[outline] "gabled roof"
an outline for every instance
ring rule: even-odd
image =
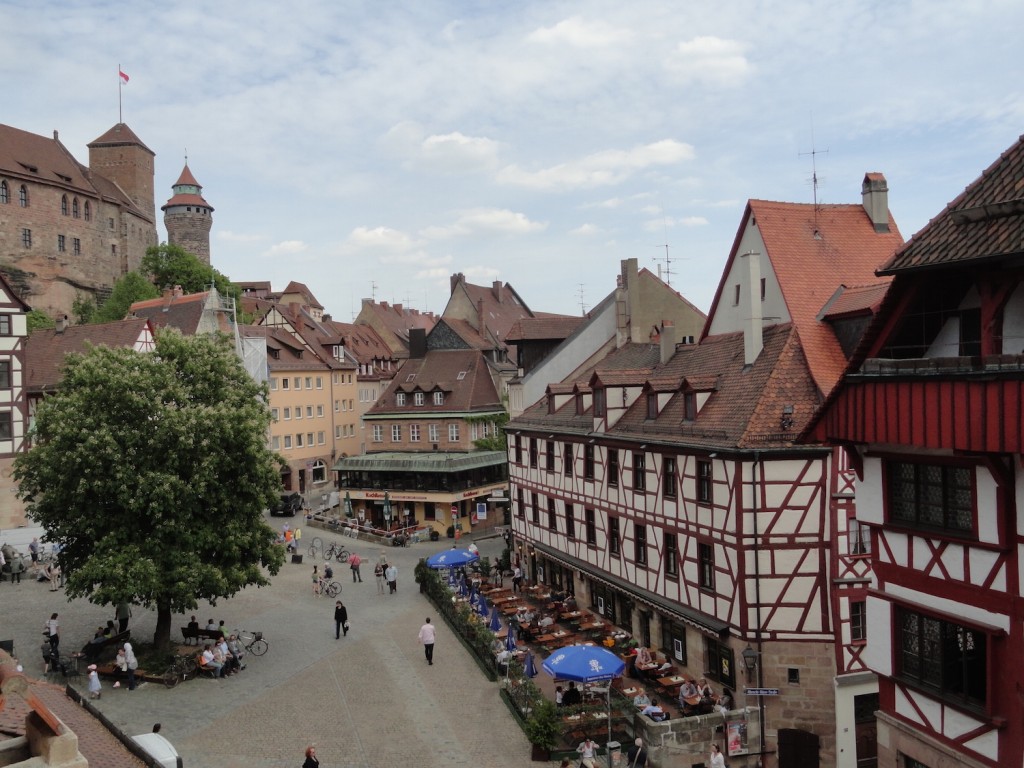
[[[713,302],[712,317],[722,299],[725,283],[738,254],[743,233],[753,220],[758,228],[792,322],[798,330],[812,376],[823,395],[828,395],[845,369],[847,361],[841,347],[830,326],[817,318],[840,284],[859,285],[880,282],[875,271],[902,245],[902,237],[890,213],[888,232],[878,232],[861,204],[820,205],[777,202],[752,199],[748,203]]]
[[[127,124],[121,123],[117,123],[99,137],[95,139],[87,145],[90,148],[100,146],[116,146],[123,145],[138,146],[155,156],[155,153],[146,146],[138,137]]]
[[[322,310],[324,307],[318,301],[309,288],[303,283],[292,280],[280,294],[281,298],[288,295],[298,295],[305,299],[306,306],[313,308]]]
[[[105,346],[110,348],[133,347],[141,341],[151,340],[153,327],[147,318],[131,318],[110,323],[70,326],[60,332],[55,329],[39,329],[32,332],[25,341],[25,387],[30,392],[38,392],[57,388],[62,380],[62,369],[66,355],[73,353],[85,353],[89,347]]]
[[[833,297],[823,308],[818,317],[822,319],[830,320],[859,315],[872,315],[876,313],[889,287],[888,281],[878,284],[863,286],[848,287],[844,285],[838,287]]]
[[[173,327],[187,335],[195,334],[201,321],[209,293],[203,292],[177,296],[173,295],[133,303],[129,311],[136,317],[149,319],[154,328]]]
[[[562,340],[566,338],[588,318],[580,316],[552,316],[546,315],[542,317],[523,318],[516,321],[511,327],[505,338],[506,342],[554,340]]]
[[[330,368],[320,356],[310,350],[290,333],[282,328],[266,328],[267,362],[270,371],[309,371],[320,370],[327,372]]]
[[[415,358],[405,361],[385,392],[368,412],[366,416],[404,415],[410,416],[452,412],[491,412],[504,410],[482,353],[475,350],[429,350],[423,358]],[[434,405],[429,396],[423,406],[396,406],[395,395],[399,391],[409,393],[416,391],[431,392],[438,388],[445,393],[444,405]]]
[[[881,267],[880,274],[893,275],[907,270],[963,264],[1024,255],[1024,240],[1021,236],[1024,220],[1024,140],[1023,135],[941,212],[916,234]]]

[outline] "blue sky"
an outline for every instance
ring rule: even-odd
[[[621,259],[632,257],[655,272],[668,243],[673,287],[707,311],[747,198],[812,202],[811,149],[817,150],[818,200],[827,203],[859,202],[863,173],[878,170],[888,177],[891,210],[906,238],[918,231],[1024,131],[1024,85],[1019,48],[1024,3],[1008,0],[901,2],[618,2],[349,2],[313,0],[290,4],[255,0],[194,4],[10,0],[0,5],[2,122],[49,137],[56,128],[69,151],[86,163],[86,144],[118,121],[117,64],[132,78],[123,90],[124,120],[156,154],[156,206],[167,200],[186,156],[214,212],[212,264],[235,280],[303,281],[338,320],[350,320],[365,296],[440,312],[448,296],[448,275],[461,271],[474,283],[509,281],[534,310],[579,314],[612,290]]]

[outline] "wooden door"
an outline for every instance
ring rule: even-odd
[[[819,768],[819,737],[813,733],[797,729],[780,729],[778,732],[779,768]]]

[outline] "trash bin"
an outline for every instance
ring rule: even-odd
[[[302,564],[303,560],[303,554],[299,553],[293,553],[291,557],[291,562],[294,564]]]
[[[609,768],[621,765],[621,744],[616,741],[609,741],[606,746],[607,762]]]

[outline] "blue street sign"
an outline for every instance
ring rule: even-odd
[[[779,695],[779,689],[775,688],[746,688],[745,691],[746,695],[753,696],[775,696]]]

